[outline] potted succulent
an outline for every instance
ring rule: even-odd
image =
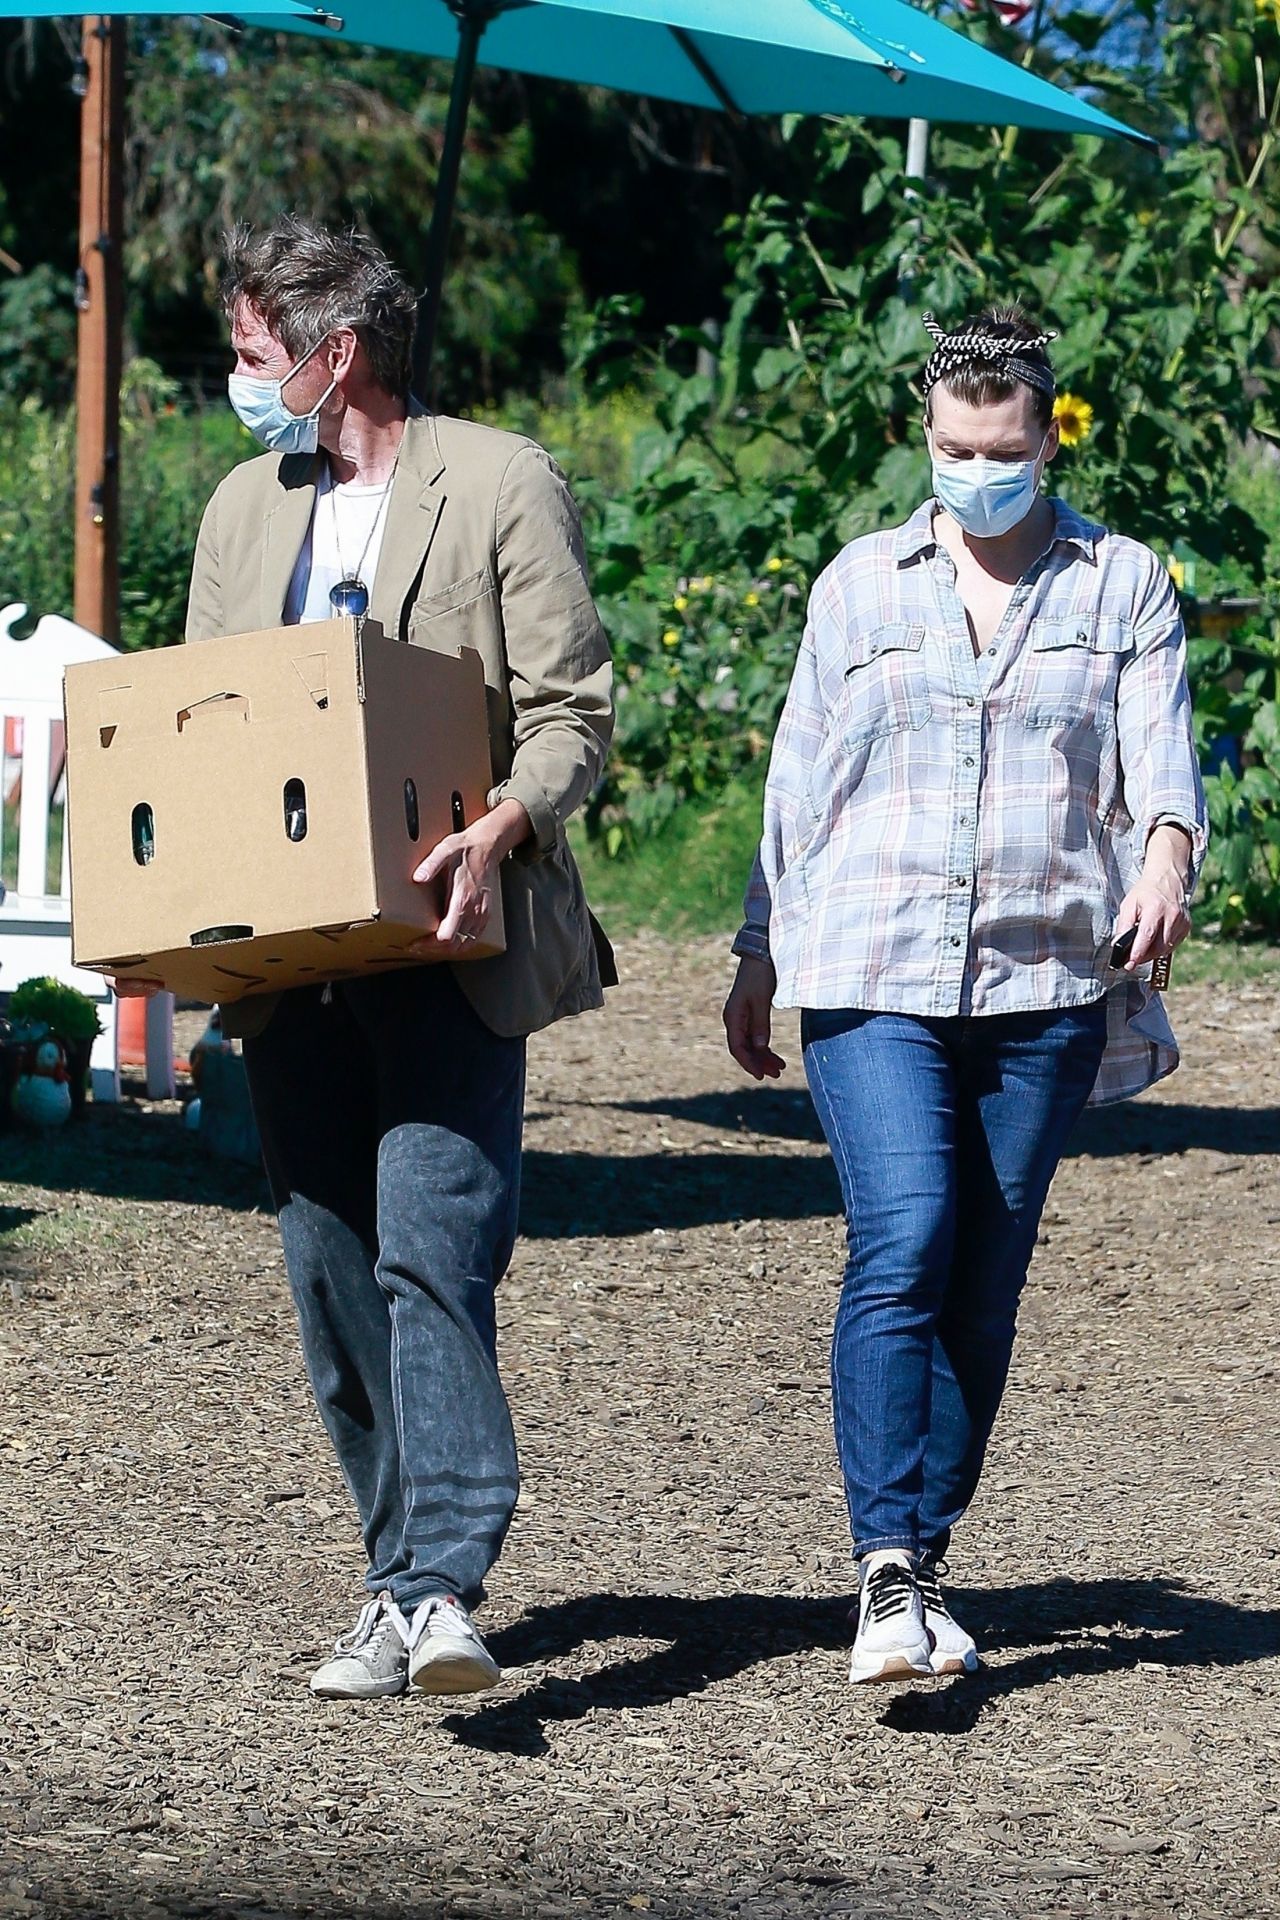
[[[7,1013],[12,1026],[30,1031],[42,1027],[61,1042],[66,1055],[72,1103],[72,1118],[78,1117],[84,1110],[93,1042],[102,1029],[95,1003],[79,990],[50,976],[32,978],[20,984],[10,995]]]

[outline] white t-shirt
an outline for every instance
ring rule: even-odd
[[[387,515],[391,479],[375,485],[334,484],[327,461],[318,480],[312,516],[287,592],[284,609],[285,625],[335,618],[329,599],[330,589],[344,578],[357,577],[372,591]]]

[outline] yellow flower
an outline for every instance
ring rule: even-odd
[[[1094,411],[1090,403],[1068,392],[1062,392],[1054,401],[1053,416],[1058,425],[1061,442],[1068,447],[1074,447],[1091,432],[1094,419]]]
[[[689,604],[688,596],[681,594],[676,596],[673,602],[673,606],[675,611],[682,613],[686,610]]]
[[[1244,904],[1244,897],[1239,893],[1228,896],[1228,905],[1234,908],[1242,907]],[[1280,0],[1277,0],[1277,4],[1280,4]]]
[[[678,630],[673,628],[669,628],[662,634],[662,644],[667,648],[675,647],[679,642],[681,636]]]
[[[753,590],[747,593],[744,597],[744,605],[749,608],[757,607],[760,603],[760,594]]]
[[[703,593],[709,591],[714,584],[713,576],[708,575],[697,578],[690,579],[689,585],[690,591],[694,593]]]
[[[765,570],[769,573],[776,573],[780,571],[784,564],[783,560],[777,556],[772,556],[765,562]],[[1280,4],[1280,0],[1277,0],[1277,4]]]

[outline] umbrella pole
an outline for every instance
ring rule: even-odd
[[[125,26],[123,19],[86,17],[82,23],[85,84],[81,120],[80,254],[76,304],[79,310],[76,379],[77,441],[74,540],[74,616],[77,624],[117,645],[119,638],[119,416],[123,326],[123,198]]]
[[[428,240],[424,293],[420,301],[414,355],[414,390],[424,402],[429,401],[431,365],[439,318],[460,166],[480,42],[487,24],[498,9],[482,0],[452,0],[451,8],[459,19],[459,45],[455,62],[433,213]]]

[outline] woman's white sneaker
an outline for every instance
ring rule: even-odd
[[[923,1604],[909,1554],[895,1550],[874,1552],[863,1559],[857,1627],[851,1661],[850,1676],[852,1682],[890,1681],[932,1676],[929,1636],[925,1624]]]
[[[413,1687],[432,1695],[454,1695],[483,1690],[498,1683],[502,1672],[484,1645],[464,1606],[451,1596],[431,1596],[415,1610],[409,1629],[409,1679]]]
[[[926,1552],[919,1561],[916,1577],[923,1604],[925,1625],[932,1642],[931,1664],[933,1672],[940,1676],[975,1673],[981,1664],[974,1639],[960,1625],[950,1612],[940,1584],[947,1571],[945,1560]]]
[[[408,1686],[409,1626],[401,1611],[386,1594],[379,1594],[363,1607],[351,1632],[335,1642],[334,1655],[313,1674],[309,1691],[321,1698],[362,1699],[403,1694]]]

